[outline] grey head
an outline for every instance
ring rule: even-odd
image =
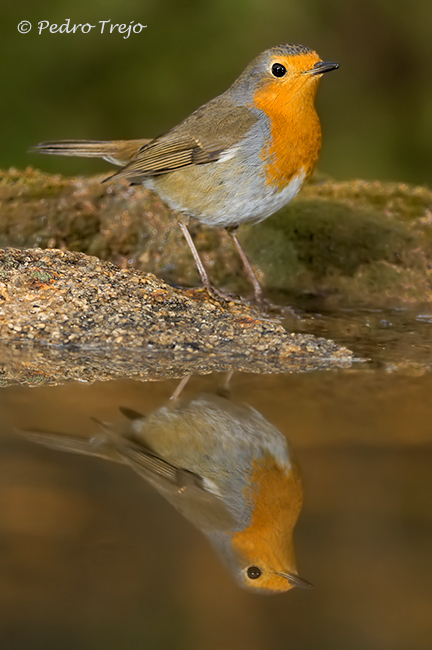
[[[307,77],[316,80],[325,72],[338,68],[339,64],[322,62],[317,53],[308,47],[298,44],[284,44],[267,49],[255,58],[248,66],[227,92],[237,99],[247,103],[252,101],[257,90],[267,84],[284,85],[286,93],[290,85],[295,92],[296,80]]]

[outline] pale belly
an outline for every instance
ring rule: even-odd
[[[218,162],[184,168],[175,172],[146,179],[143,185],[155,191],[170,208],[209,225],[219,227],[232,227],[249,222],[258,222],[268,217],[292,200],[298,193],[305,179],[305,174],[303,170],[294,175],[281,189],[268,184],[262,169],[262,161],[258,156],[246,158],[237,152],[234,156]]]

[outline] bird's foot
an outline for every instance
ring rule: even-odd
[[[206,292],[210,297],[218,302],[223,304],[232,303],[244,305],[247,304],[247,301],[243,300],[240,296],[231,294],[218,289],[210,283],[205,283],[201,288],[194,291]]]
[[[254,300],[260,310],[269,315],[276,315],[282,318],[292,318],[299,319],[300,317],[298,313],[291,307],[287,305],[282,305],[274,303],[267,298],[261,297],[260,301]]]

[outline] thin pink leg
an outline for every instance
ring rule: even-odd
[[[227,231],[233,240],[241,259],[244,266],[245,270],[251,281],[253,286],[255,295],[255,299],[258,303],[262,303],[263,299],[263,292],[260,284],[257,277],[242,248],[237,238],[235,230],[228,229],[227,227]]]
[[[174,391],[170,398],[170,400],[174,401],[178,400],[181,393],[188,382],[190,378],[190,375],[185,375],[187,376],[183,377]]]
[[[213,288],[195,245],[186,224],[179,220],[178,223],[193,255],[197,268],[201,277],[202,282],[206,289],[212,292]]]

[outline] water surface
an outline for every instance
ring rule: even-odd
[[[321,313],[310,308],[286,326],[328,337],[351,348],[359,359],[350,368],[297,374],[262,375],[234,372],[229,385],[229,400],[250,405],[289,439],[297,455],[304,482],[304,506],[294,534],[298,571],[315,585],[313,591],[294,589],[282,595],[263,597],[240,589],[203,536],[136,473],[119,464],[49,449],[17,435],[14,429],[48,429],[91,438],[97,430],[95,419],[110,422],[121,420],[121,405],[148,415],[167,404],[178,383],[174,380],[143,382],[127,379],[89,384],[77,382],[55,386],[8,386],[0,389],[1,428],[0,483],[0,646],[8,650],[98,648],[201,648],[300,649],[318,648],[428,650],[432,636],[431,550],[432,534],[432,378],[430,374],[432,314],[425,310]],[[224,375],[192,376],[180,397],[186,401],[200,395],[226,392]]]

